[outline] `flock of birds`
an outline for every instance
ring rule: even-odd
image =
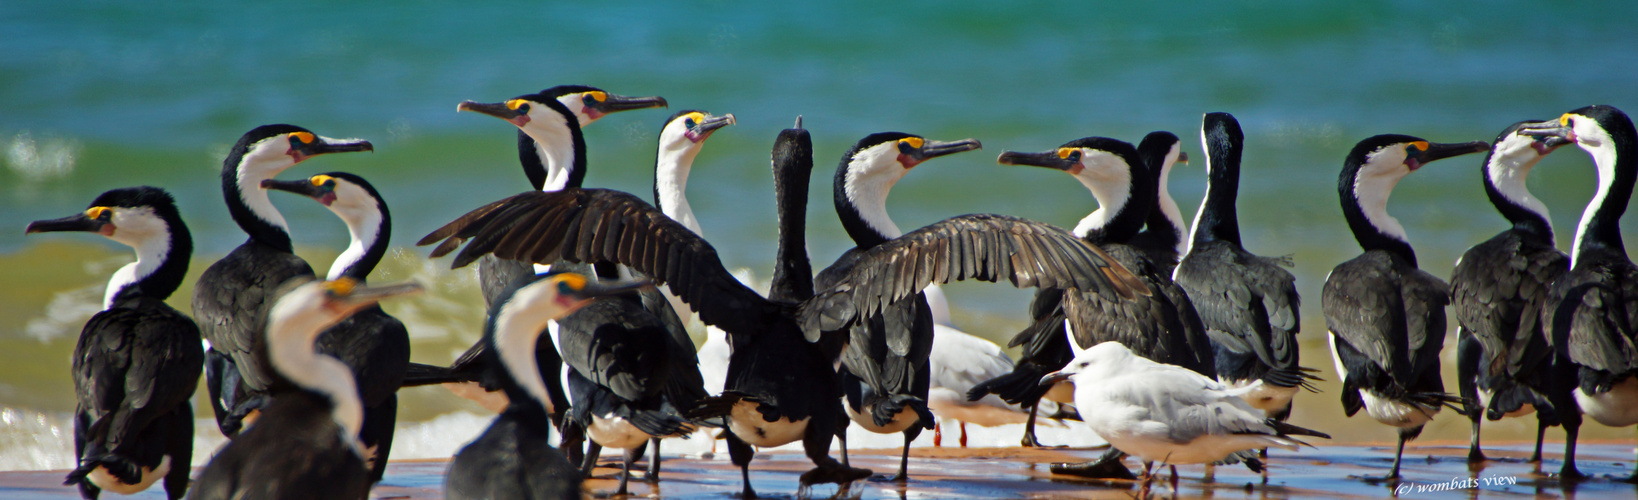
[[[815,466],[800,482],[847,484],[874,474],[848,465],[844,431],[850,423],[881,434],[903,433],[905,447],[896,479],[906,480],[909,443],[944,415],[984,425],[1027,421],[1023,444],[1033,446],[1036,417],[1081,419],[1113,447],[1094,463],[1054,465],[1056,473],[1131,478],[1120,459],[1127,453],[1151,464],[1240,463],[1260,471],[1268,446],[1297,450],[1303,437],[1329,437],[1285,422],[1294,395],[1320,377],[1298,360],[1299,298],[1286,259],[1259,257],[1243,249],[1234,209],[1244,137],[1228,113],[1205,114],[1201,131],[1210,185],[1189,231],[1166,186],[1172,164],[1188,160],[1176,135],[1157,131],[1134,145],[1105,137],[1085,137],[1044,152],[1004,152],[998,162],[1063,170],[1088,188],[1100,206],[1071,230],[1004,215],[963,215],[904,233],[886,214],[889,188],[922,161],[981,148],[978,140],[936,141],[905,133],[871,133],[843,154],[834,178],[834,208],[856,247],[816,274],[806,253],[805,218],[814,152],[801,123],[778,134],[771,154],[779,228],[776,268],[766,296],[740,283],[720,262],[685,199],[687,175],[705,140],[735,117],[688,110],[669,117],[660,133],[653,206],[630,193],[581,187],[588,163],[582,128],[611,112],[667,106],[660,97],[626,97],[585,86],[561,86],[498,103],[462,102],[457,109],[490,115],[517,126],[520,161],[534,189],[475,209],[419,240],[458,267],[478,262],[488,313],[481,341],[449,367],[410,363],[407,328],[376,305],[381,299],[417,292],[419,284],[373,285],[365,280],[387,250],[392,220],[380,194],[361,176],[338,172],[285,181],[275,176],[316,155],[373,150],[365,140],[327,138],[288,124],[260,126],[243,135],[222,164],[222,188],[231,216],[250,238],[200,276],[192,302],[195,321],[164,304],[187,273],[193,243],[169,193],[151,186],[108,190],[79,215],[31,223],[26,232],[91,231],[133,247],[138,260],[113,274],[102,310],[85,325],[72,360],[79,405],[74,421],[77,467],[66,479],[90,499],[103,490],[132,494],[162,480],[169,498],[363,498],[386,470],[401,386],[472,382],[504,403],[490,427],[453,457],[445,485],[449,498],[577,498],[603,447],[624,450],[621,495],[635,460],[650,452],[648,480],[658,480],[660,438],[719,431],[751,497],[749,466],[755,449],[800,441]],[[1344,214],[1364,253],[1334,268],[1320,295],[1345,409],[1397,428],[1400,448],[1388,477],[1398,477],[1403,446],[1444,406],[1473,420],[1471,460],[1481,460],[1478,422],[1528,414],[1568,432],[1560,478],[1575,481],[1574,442],[1584,415],[1610,427],[1638,425],[1638,270],[1626,256],[1617,224],[1638,176],[1638,136],[1625,113],[1593,105],[1550,120],[1510,125],[1494,142],[1436,143],[1404,135],[1378,135],[1359,142],[1346,156],[1337,188]],[[1482,174],[1489,199],[1513,227],[1466,252],[1448,283],[1420,269],[1403,227],[1385,210],[1395,184],[1430,161],[1488,150]],[[1023,352],[1015,363],[995,345],[954,329],[938,284],[968,278],[1038,288],[1027,327],[1010,341]],[[1526,190],[1525,177],[1541,157],[1569,143],[1590,153],[1601,182],[1582,219],[1569,256],[1555,249],[1546,207]],[[347,223],[352,241],[321,280],[293,251],[288,226],[269,198],[273,189],[320,201]],[[220,430],[232,439],[191,482],[192,394],[203,375]],[[1439,377],[1448,303],[1455,304],[1460,392],[1448,394]],[[683,326],[693,313],[711,328],[698,353]],[[830,454],[832,438],[843,438],[840,462]]]

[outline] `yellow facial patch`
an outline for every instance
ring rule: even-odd
[[[505,104],[507,108],[514,111],[518,109],[523,105],[527,104],[527,101],[522,99],[514,99],[506,102]]]
[[[354,278],[344,277],[335,280],[326,282],[324,286],[327,291],[336,296],[347,296],[351,294],[358,283]]]
[[[684,116],[686,118],[692,120],[695,125],[702,123],[705,119],[705,115],[698,112],[694,112]]]
[[[313,133],[307,132],[296,132],[291,134],[292,138],[305,144],[312,144],[316,139]]]
[[[1417,141],[1409,144],[1414,147],[1420,151],[1426,151],[1429,147],[1429,143],[1426,141]]]
[[[564,273],[557,276],[557,281],[577,291],[583,289],[587,283],[587,280],[585,276],[575,273]]]
[[[899,140],[899,143],[907,145],[913,148],[919,149],[923,147],[925,143],[925,139],[918,137],[907,137]]]
[[[1067,159],[1078,151],[1074,148],[1059,148],[1057,151],[1057,156],[1062,159]]]
[[[88,218],[96,220],[96,219],[100,219],[107,213],[112,211],[113,209],[109,207],[100,207],[93,207],[86,210],[85,214]]]
[[[607,97],[607,93],[600,91],[593,91],[584,93],[584,95],[598,102],[602,102],[606,101]]]
[[[322,186],[328,183],[333,182],[334,178],[330,176],[321,174],[310,177],[310,181],[312,185],[317,186]]]
[[[1561,125],[1566,127],[1570,126],[1571,116],[1573,116],[1569,113],[1565,113],[1560,117],[1559,121]]]

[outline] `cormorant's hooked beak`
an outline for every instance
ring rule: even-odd
[[[1577,138],[1573,130],[1560,120],[1552,120],[1524,126],[1520,130],[1518,134],[1535,138],[1532,146],[1542,155],[1546,155],[1558,147],[1576,142]]]
[[[1067,172],[1073,175],[1078,173],[1082,167],[1078,157],[1072,156],[1060,156],[1057,150],[1047,152],[1031,153],[1008,151],[1004,152],[998,157],[997,162],[1003,165],[1010,165],[1033,166],[1050,168]]]
[[[336,307],[349,310],[365,307],[388,298],[420,293],[425,289],[419,282],[410,282],[386,285],[371,285],[360,283],[351,278],[342,277],[325,283],[327,299]]]
[[[1180,150],[1177,159],[1174,163],[1189,164],[1189,158],[1186,152]]]
[[[668,107],[668,102],[661,96],[633,97],[622,96],[603,92],[587,92],[583,100],[584,105],[583,112],[592,119],[596,119],[611,113],[632,110],[660,107]]]
[[[1462,143],[1426,143],[1426,149],[1418,150],[1407,158],[1405,162],[1413,171],[1427,164],[1438,160],[1462,155],[1487,151],[1490,145],[1482,140]]]
[[[1067,381],[1071,377],[1072,373],[1067,373],[1064,371],[1056,371],[1043,376],[1039,382],[1039,385],[1044,386],[1048,386]]]
[[[922,141],[920,147],[912,147],[904,142],[900,141],[900,151],[899,162],[906,168],[911,168],[933,158],[982,148],[981,143],[975,139],[967,139],[945,142],[917,138]]]
[[[318,175],[308,179],[289,181],[284,181],[273,179],[266,179],[261,182],[261,187],[265,189],[283,191],[298,194],[314,199],[327,206],[334,202],[336,198],[334,191],[334,182],[330,176]]]
[[[298,163],[312,157],[332,153],[369,151],[373,152],[373,146],[370,142],[360,139],[335,139],[309,134],[293,139],[290,154]]]
[[[47,232],[95,232],[107,236],[112,234],[114,227],[111,222],[112,210],[106,207],[92,207],[85,212],[71,216],[57,219],[33,221],[26,228],[25,235],[29,234]]]
[[[515,108],[511,107],[506,103],[480,103],[468,100],[458,104],[457,111],[471,111],[502,119],[520,128],[528,124],[530,119],[527,113],[528,108],[523,106]]]
[[[735,118],[733,114],[729,113],[721,116],[716,116],[707,114],[703,121],[699,122],[691,129],[686,132],[686,137],[693,142],[699,142],[707,138],[715,130],[731,125],[735,124]]]

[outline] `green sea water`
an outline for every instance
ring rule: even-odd
[[[1048,2],[841,2],[807,5],[714,1],[656,4],[499,2],[465,6],[425,2],[321,2],[300,0],[244,6],[204,2],[51,2],[23,0],[0,3],[0,280],[0,409],[56,416],[73,408],[68,358],[80,326],[97,308],[108,275],[132,258],[125,248],[91,235],[22,235],[28,221],[75,214],[106,189],[147,183],[173,191],[196,240],[190,279],[170,302],[187,312],[193,277],[245,239],[225,213],[218,177],[223,156],[240,134],[262,123],[293,123],[327,136],[369,138],[376,152],[316,158],[285,172],[284,179],[343,170],[371,179],[392,208],[397,246],[371,280],[421,279],[432,292],[385,306],[410,324],[417,362],[445,363],[478,336],[481,304],[470,270],[452,271],[409,243],[463,212],[529,187],[517,166],[513,127],[492,118],[453,111],[460,100],[499,101],[557,84],[585,83],[626,95],[663,95],[672,108],[615,114],[587,128],[589,185],[650,195],[656,136],[664,117],[681,108],[735,114],[739,124],[715,133],[693,169],[689,200],[729,268],[771,269],[775,228],[767,152],[775,134],[801,114],[814,136],[817,155],[809,217],[810,253],[820,266],[851,246],[831,210],[829,182],[842,151],[865,134],[892,129],[944,140],[977,137],[985,149],[925,163],[898,184],[888,204],[903,229],[964,213],[1001,212],[1069,227],[1097,206],[1079,182],[1053,171],[997,166],[993,158],[1003,150],[1044,150],[1080,136],[1103,135],[1135,142],[1152,129],[1176,132],[1195,163],[1174,171],[1171,191],[1190,218],[1205,188],[1198,118],[1209,110],[1235,113],[1248,135],[1238,206],[1247,248],[1264,255],[1292,255],[1305,304],[1304,363],[1332,374],[1322,343],[1318,289],[1329,268],[1359,253],[1337,205],[1336,180],[1342,158],[1356,141],[1380,133],[1406,133],[1441,142],[1487,140],[1516,120],[1545,119],[1594,102],[1638,110],[1638,6],[1624,2],[1218,2],[1199,4]],[[1445,276],[1460,252],[1505,227],[1482,193],[1478,154],[1434,163],[1401,182],[1390,203],[1429,272]],[[1596,179],[1587,155],[1566,147],[1536,167],[1529,187],[1551,210],[1561,248],[1567,248]],[[1001,341],[1021,324],[1027,293],[991,285],[961,285],[950,289],[959,325]],[[346,229],[323,206],[275,193],[302,256],[321,269],[346,245]],[[1301,396],[1296,418],[1346,439],[1389,439],[1391,431],[1361,418],[1341,421],[1333,375],[1329,393]],[[407,396],[401,419],[420,422],[469,406],[426,388]],[[1465,438],[1466,423],[1446,413],[1427,436]],[[1592,430],[1592,435],[1631,438],[1630,430]]]

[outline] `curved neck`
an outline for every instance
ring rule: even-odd
[[[1356,240],[1365,251],[1382,250],[1395,254],[1414,267],[1418,266],[1415,254],[1400,223],[1386,212],[1386,204],[1393,189],[1405,174],[1360,175],[1361,164],[1346,165],[1339,183],[1339,192],[1344,215]]]
[[[686,188],[691,167],[701,149],[700,144],[685,140],[667,146],[666,141],[662,140],[657,155],[654,184],[655,200],[660,210],[698,235],[703,236],[699,223],[686,198]]]
[[[539,287],[526,286],[516,291],[510,299],[497,303],[498,313],[492,316],[490,339],[490,351],[494,352],[507,374],[503,379],[511,382],[506,390],[509,396],[526,395],[526,398],[513,398],[514,404],[519,399],[533,399],[550,412],[554,410],[535,356],[536,343],[552,316],[548,308],[534,307],[506,307],[511,304],[532,303],[531,295],[542,293]]]
[[[1226,241],[1241,247],[1240,233],[1238,228],[1236,203],[1242,148],[1238,142],[1222,135],[1206,134],[1202,137],[1207,153],[1208,188],[1191,230],[1191,246],[1214,241]]]
[[[885,207],[887,195],[907,169],[900,166],[892,166],[881,168],[871,168],[871,163],[879,161],[897,161],[879,157],[890,148],[875,148],[842,160],[834,179],[833,197],[836,210],[845,230],[861,250],[871,248],[903,234],[890,218]],[[896,155],[896,149],[890,153]]]
[[[775,147],[773,175],[779,226],[779,237],[774,274],[770,286],[769,296],[770,300],[800,302],[805,301],[813,296],[813,274],[805,243],[805,221],[812,166],[811,143],[807,132],[798,130],[790,147]],[[783,135],[793,133],[788,129]],[[786,146],[783,140],[778,146]]]
[[[1624,244],[1620,233],[1619,220],[1625,212],[1638,176],[1638,160],[1635,149],[1633,130],[1630,122],[1626,122],[1624,128],[1610,131],[1608,140],[1595,147],[1578,144],[1592,156],[1598,171],[1599,185],[1597,192],[1586,208],[1579,223],[1571,256],[1573,267],[1581,255],[1598,249],[1625,257]]]
[[[182,221],[166,218],[166,237],[151,237],[132,245],[138,260],[117,270],[105,290],[104,309],[110,308],[120,301],[140,296],[163,300],[168,298],[181,284],[187,273],[192,251],[191,235]]]
[[[583,184],[587,162],[586,147],[578,123],[570,123],[575,117],[558,115],[558,120],[537,120],[530,122],[530,126],[520,129],[519,144],[520,162],[524,165],[525,173],[531,177],[531,183],[537,174],[531,164],[540,164],[545,176],[539,190],[546,191],[556,191],[568,188],[578,188]]]
[[[327,279],[334,280],[344,276],[353,278],[363,282],[379,263],[387,252],[391,231],[391,217],[384,203],[374,199],[377,210],[365,210],[357,212],[337,212],[346,223],[350,234],[350,243],[348,248],[336,258],[329,270]]]
[[[1146,231],[1156,235],[1156,241],[1172,246],[1180,256],[1186,251],[1185,236],[1186,226],[1178,205],[1169,193],[1169,175],[1175,163],[1175,156],[1169,156],[1159,165],[1146,165],[1153,171],[1157,171],[1157,203],[1146,221]]]
[[[272,178],[294,164],[284,164],[275,160],[269,161],[250,155],[229,158],[224,162],[222,177],[223,194],[232,218],[251,239],[260,243],[285,252],[294,252],[286,221],[270,201],[267,191],[261,187],[261,181]]]
[[[1493,149],[1481,168],[1486,194],[1497,211],[1513,224],[1513,230],[1526,234],[1550,244],[1553,240],[1553,231],[1546,206],[1529,192],[1526,181],[1531,169],[1544,157],[1529,146],[1504,150],[1499,146]],[[1528,143],[1530,138],[1521,138]]]
[[[316,353],[314,343],[319,333],[336,323],[322,314],[306,314],[274,322],[267,330],[276,337],[269,339],[268,348],[270,362],[281,375],[300,388],[323,396],[332,402],[331,417],[358,450],[356,437],[362,427],[363,409],[356,384],[351,371],[344,363],[330,356]]]
[[[1088,188],[1099,203],[1099,208],[1083,219],[1074,230],[1075,234],[1092,243],[1127,243],[1138,234],[1153,208],[1156,198],[1154,178],[1134,159],[1123,160],[1113,155],[1101,154],[1085,156],[1083,162],[1113,162],[1107,166],[1087,165],[1075,178]],[[1110,172],[1098,178],[1093,172]]]

